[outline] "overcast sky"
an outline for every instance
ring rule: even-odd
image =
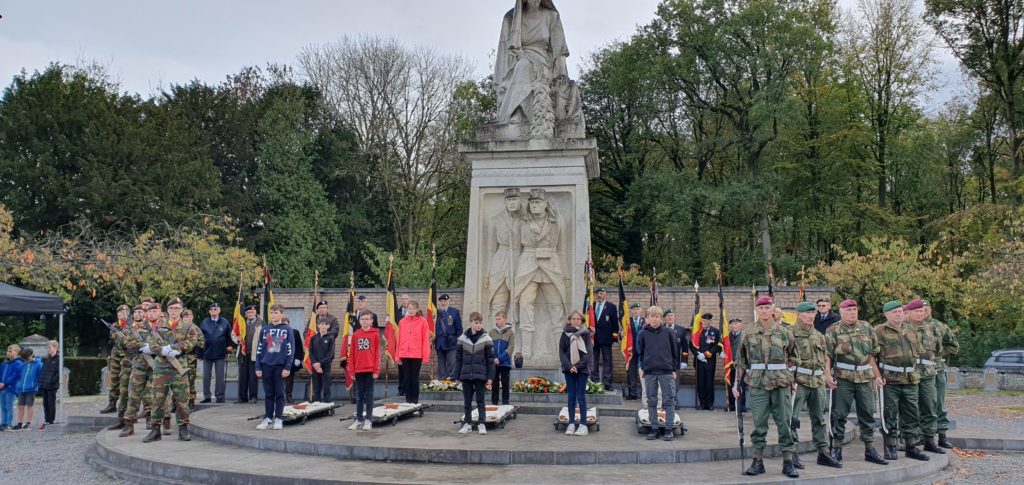
[[[287,2],[263,0],[175,0],[160,2],[140,0],[103,0],[88,2],[80,0],[0,0],[0,85],[6,86],[20,70],[40,70],[53,61],[72,64],[96,61],[105,66],[125,90],[148,95],[171,83],[182,83],[195,79],[215,84],[244,66],[277,63],[293,64],[302,46],[333,41],[346,34],[374,34],[397,37],[408,44],[432,46],[440,52],[460,54],[477,66],[478,78],[489,71],[491,52],[496,49],[502,14],[514,5],[513,0],[291,0]],[[658,0],[557,0],[571,52],[569,71],[578,72],[587,55],[615,40],[627,40],[639,26],[652,20]],[[956,62],[948,53],[938,52],[940,88],[925,102],[931,112],[963,88]],[[852,5],[854,0],[840,0],[840,5]]]

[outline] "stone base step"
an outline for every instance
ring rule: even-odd
[[[805,457],[806,468],[797,481],[781,475],[781,459],[766,460],[767,474],[755,477],[746,477],[740,474],[745,464],[737,460],[704,463],[637,465],[606,465],[547,467],[524,465],[461,465],[370,462],[263,451],[256,453],[252,450],[221,445],[198,439],[188,442],[167,439],[144,445],[139,437],[119,439],[114,432],[100,432],[86,456],[86,461],[99,471],[128,481],[174,485],[193,483],[220,485],[243,483],[250,485],[289,483],[301,485],[349,484],[432,483],[462,483],[483,485],[505,483],[610,483],[663,484],[667,477],[685,477],[688,483],[702,484],[785,483],[830,484],[928,483],[944,478],[952,455],[933,455],[929,463],[903,459],[886,466],[870,464],[849,455],[844,468],[836,470],[815,465],[811,454]]]

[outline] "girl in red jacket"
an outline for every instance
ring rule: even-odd
[[[428,362],[431,348],[429,334],[431,326],[427,321],[417,301],[410,301],[406,315],[399,323],[398,354],[399,363],[403,366],[403,376],[406,380],[402,384],[407,402],[418,404],[420,388],[419,377],[421,366]]]
[[[356,408],[355,421],[349,426],[348,430],[372,430],[372,412],[374,400],[373,384],[375,378],[379,377],[380,365],[380,354],[381,350],[379,333],[373,326],[373,313],[365,312],[360,315],[359,321],[360,327],[350,338],[347,353],[348,371],[353,373],[355,378]]]

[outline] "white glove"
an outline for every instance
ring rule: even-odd
[[[679,366],[680,371],[681,370],[686,368],[687,366],[688,365],[684,362],[681,362]]]
[[[718,354],[718,357],[723,358],[724,360],[725,356],[724,351]]]
[[[294,362],[294,366],[298,366],[302,365],[302,361],[298,359],[295,359]]]
[[[707,360],[703,353],[702,352],[698,352],[696,355],[697,359],[702,362],[707,362]]]
[[[147,354],[152,354],[151,350],[150,345],[147,343],[140,348],[140,353]]]
[[[161,355],[165,356],[165,357],[169,355],[173,350],[170,345],[166,345],[161,348]]]
[[[168,355],[168,357],[175,357],[182,354],[180,353],[182,352],[175,350],[171,350],[171,351]]]

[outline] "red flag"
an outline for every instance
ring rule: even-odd
[[[618,285],[619,299],[622,310],[620,312],[620,348],[626,362],[629,362],[633,354],[634,337],[632,329],[632,324],[629,311],[629,302],[626,296],[622,279],[621,270]]]
[[[398,323],[395,317],[399,314],[398,307],[398,303],[393,276],[393,266],[390,266],[388,272],[386,300],[385,329],[385,337],[387,344],[386,350],[389,358],[394,362],[398,360],[397,351],[398,353],[399,330]]]
[[[691,337],[693,346],[696,348],[700,348],[700,334],[702,330],[702,313],[699,290],[699,286],[696,282],[694,286],[695,292],[695,301]]]
[[[731,388],[731,381],[729,375],[729,370],[734,364],[728,320],[724,306],[723,283],[723,277],[720,268],[716,263],[716,270],[718,290],[718,303],[720,312],[722,340],[722,350],[724,354],[724,375],[727,390]]]
[[[595,330],[596,318],[594,304],[594,288],[595,278],[593,264],[589,257],[585,264],[585,291],[583,307],[583,314],[586,326],[591,329],[592,340],[596,334]]]
[[[428,291],[426,314],[426,319],[429,324],[429,333],[433,338],[435,331],[435,325],[437,313],[437,293],[436,272],[436,268],[432,266],[431,282]]]

